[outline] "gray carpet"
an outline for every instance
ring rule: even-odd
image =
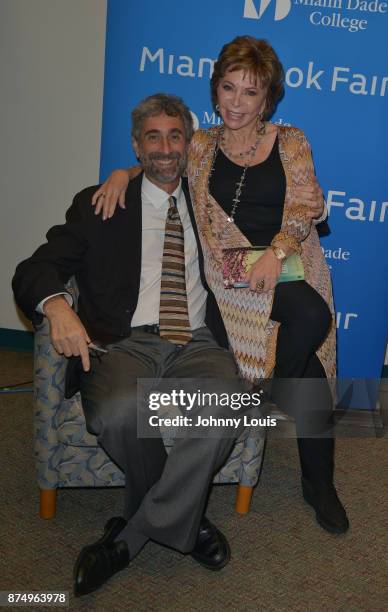
[[[222,572],[214,573],[204,570],[190,558],[152,543],[148,544],[127,570],[116,576],[98,592],[78,600],[71,595],[70,609],[74,610],[197,611],[235,610],[240,611],[382,611],[388,609],[388,596],[386,585],[387,467],[387,438],[341,439],[337,441],[336,483],[351,520],[351,530],[344,536],[330,536],[315,523],[313,512],[301,498],[295,440],[272,440],[268,445],[262,477],[254,495],[251,513],[241,517],[234,512],[235,486],[214,486],[207,515],[226,533],[232,547],[232,561]],[[60,490],[57,517],[49,522],[38,518],[38,493],[34,479],[32,452],[31,394],[0,395],[0,441],[1,482],[0,523],[0,590],[72,590],[72,566],[80,548],[96,539],[108,517],[121,513],[122,489],[89,490]],[[0,352],[0,385],[27,381],[31,376],[32,359],[29,354]]]

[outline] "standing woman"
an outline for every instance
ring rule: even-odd
[[[215,65],[211,81],[211,93],[214,106],[224,125],[195,132],[189,151],[188,177],[193,205],[204,257],[206,279],[216,298],[228,336],[230,346],[243,377],[253,382],[274,375],[274,395],[279,408],[295,417],[304,498],[315,510],[319,525],[333,533],[344,533],[349,527],[348,519],[333,484],[334,460],[334,439],[330,434],[320,435],[330,419],[332,403],[328,382],[336,374],[335,323],[330,275],[308,207],[300,203],[298,187],[314,183],[314,171],[309,144],[301,130],[267,122],[283,93],[284,72],[276,53],[266,41],[240,35],[223,47]],[[225,288],[223,274],[224,248],[266,246],[264,254],[252,267],[247,277],[248,289]],[[276,284],[284,261],[294,253],[300,254],[304,268],[305,280]],[[310,379],[320,380],[319,393],[311,392],[318,387],[307,383]],[[95,201],[108,190],[105,183],[95,196]],[[309,411],[314,414],[313,424],[306,430]],[[302,394],[294,379],[303,379]]]

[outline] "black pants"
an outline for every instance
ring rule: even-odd
[[[275,291],[271,319],[280,322],[277,346],[272,395],[274,400],[282,411],[293,416],[295,419],[302,475],[317,485],[332,482],[334,465],[334,441],[332,436],[327,433],[331,419],[332,407],[331,395],[325,372],[316,352],[326,337],[331,325],[332,315],[323,298],[309,285],[304,281],[277,284]],[[305,432],[311,432],[311,437]]]

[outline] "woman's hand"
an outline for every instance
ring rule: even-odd
[[[253,265],[246,277],[246,281],[249,282],[250,289],[256,291],[265,292],[275,288],[276,284],[281,272],[282,266],[282,262],[278,259],[276,257],[272,249],[268,248],[265,252]]]
[[[305,205],[308,209],[307,213],[310,219],[317,219],[321,217],[324,207],[324,202],[323,193],[316,178],[314,176],[314,182],[307,185],[302,185],[294,186],[294,191],[295,197],[298,201],[298,203]]]
[[[121,208],[125,209],[125,194],[130,178],[129,170],[124,169],[120,169],[112,172],[108,178],[94,194],[92,200],[92,205],[95,206],[95,214],[98,215],[102,210],[102,218],[105,220],[112,217],[115,211],[117,202]]]

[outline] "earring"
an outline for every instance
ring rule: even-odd
[[[215,109],[218,113],[220,109],[220,108],[219,104],[217,104],[215,105]]]

